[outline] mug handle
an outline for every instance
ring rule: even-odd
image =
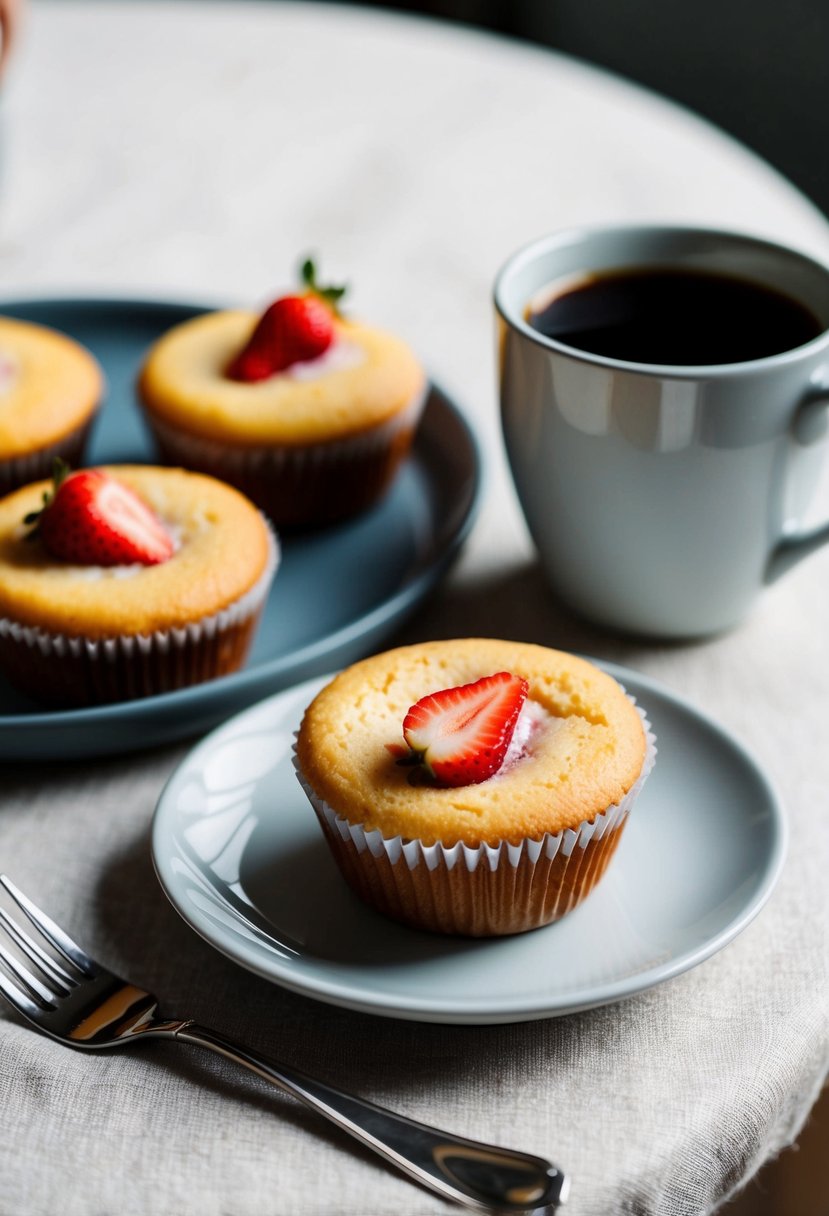
[[[765,575],[765,582],[771,585],[801,560],[829,541],[829,522],[808,530],[796,532],[784,538],[771,553]],[[792,428],[795,439],[805,447],[823,439],[829,429],[829,392],[824,391],[809,398],[799,409],[795,417]]]

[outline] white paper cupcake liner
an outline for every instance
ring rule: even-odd
[[[583,900],[605,871],[633,806],[656,760],[656,739],[644,711],[636,706],[645,730],[646,752],[641,774],[622,800],[575,828],[511,843],[468,845],[425,844],[415,839],[385,838],[378,829],[367,831],[359,824],[351,824],[314,791],[300,769],[295,751],[293,762],[300,783],[316,813],[343,874],[363,898],[383,912],[421,928],[477,936],[521,932],[559,918]]]
[[[124,634],[113,637],[94,638],[51,632],[7,618],[0,618],[0,662],[12,683],[37,699],[64,704],[95,704],[150,695],[183,687],[238,669],[244,661],[279,562],[280,552],[276,537],[266,520],[269,552],[265,569],[253,586],[234,602],[219,611],[182,626],[143,634]]]
[[[359,433],[339,439],[298,445],[278,444],[245,447],[190,434],[147,410],[147,420],[165,461],[226,480],[251,498],[279,528],[313,526],[343,518],[367,507],[381,495],[408,449],[426,399],[425,390],[394,416]]]

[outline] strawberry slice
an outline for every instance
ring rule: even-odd
[[[247,383],[257,382],[285,370],[296,363],[310,361],[319,357],[332,345],[335,337],[334,318],[339,300],[345,292],[345,287],[322,287],[317,283],[315,266],[309,258],[301,267],[301,278],[306,290],[304,294],[293,294],[279,298],[268,307],[257,323],[245,347],[230,361],[225,373],[228,378]]]
[[[104,471],[92,469],[69,474],[65,465],[56,470],[53,493],[44,495],[43,509],[26,516],[24,523],[37,525],[31,535],[38,535],[47,551],[54,557],[81,565],[109,566],[138,563],[145,565],[157,564],[171,558],[175,547],[172,538],[162,523],[134,491]]]
[[[429,777],[442,785],[456,787],[483,782],[496,773],[504,761],[529,686],[527,680],[507,672],[500,672],[466,685],[443,690],[425,696],[409,709],[403,724],[403,734],[411,752],[398,762],[422,765]]]

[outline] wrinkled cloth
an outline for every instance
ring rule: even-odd
[[[626,1213],[688,1216],[713,1210],[719,1200],[795,1137],[826,1075],[829,1046],[827,963],[829,832],[825,818],[826,758],[821,741],[829,681],[825,642],[805,644],[822,636],[821,564],[816,563],[738,632],[705,644],[656,651],[622,646],[558,616],[534,566],[481,587],[447,589],[411,623],[401,641],[472,623],[480,634],[503,634],[517,602],[521,636],[634,664],[705,707],[760,754],[784,798],[792,825],[789,858],[772,900],[740,937],[700,967],[625,1002],[558,1019],[484,1028],[429,1025],[362,1015],[291,994],[222,958],[179,919],[154,877],[148,827],[161,788],[187,746],[89,763],[7,767],[3,777],[0,850],[3,868],[106,964],[162,997],[164,1010],[191,1017],[366,1097],[438,1126],[547,1155],[573,1176],[569,1213],[580,1216]],[[0,1009],[0,1070],[3,1080],[0,1212],[177,1216],[183,1212],[259,1216],[264,1212],[426,1216],[451,1206],[412,1185],[290,1100],[224,1062],[175,1044],[147,1043],[129,1053],[81,1055],[53,1043]],[[787,613],[800,614],[800,631],[781,628]]]

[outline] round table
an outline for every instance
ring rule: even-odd
[[[300,254],[315,250],[325,276],[351,284],[354,311],[410,338],[434,377],[460,399],[485,451],[486,489],[478,524],[452,576],[394,639],[486,635],[522,638],[622,662],[692,700],[759,755],[783,796],[793,826],[788,864],[769,906],[737,940],[702,966],[626,1002],[559,1019],[491,1027],[442,1027],[370,1017],[296,996],[243,971],[196,938],[170,909],[151,871],[148,832],[156,797],[187,749],[180,745],[99,761],[5,767],[0,832],[2,867],[109,964],[163,995],[165,1004],[416,1118],[550,1156],[572,1175],[571,1216],[706,1213],[798,1133],[826,1073],[829,830],[821,813],[829,774],[822,727],[829,701],[825,616],[829,562],[819,554],[766,594],[749,621],[729,635],[689,645],[659,646],[600,633],[567,615],[545,588],[506,471],[497,419],[490,292],[496,269],[515,248],[539,234],[574,223],[654,220],[734,227],[780,239],[829,260],[829,229],[820,214],[766,165],[694,115],[566,57],[456,27],[345,7],[279,3],[34,3],[4,101],[4,172],[0,202],[0,263],[7,297],[84,294],[259,304],[288,285]],[[10,1119],[0,1149],[5,1204],[9,1211],[144,1214],[422,1214],[449,1210],[291,1105],[223,1068],[157,1047],[125,1057],[76,1057],[1,1012],[0,1057]]]

